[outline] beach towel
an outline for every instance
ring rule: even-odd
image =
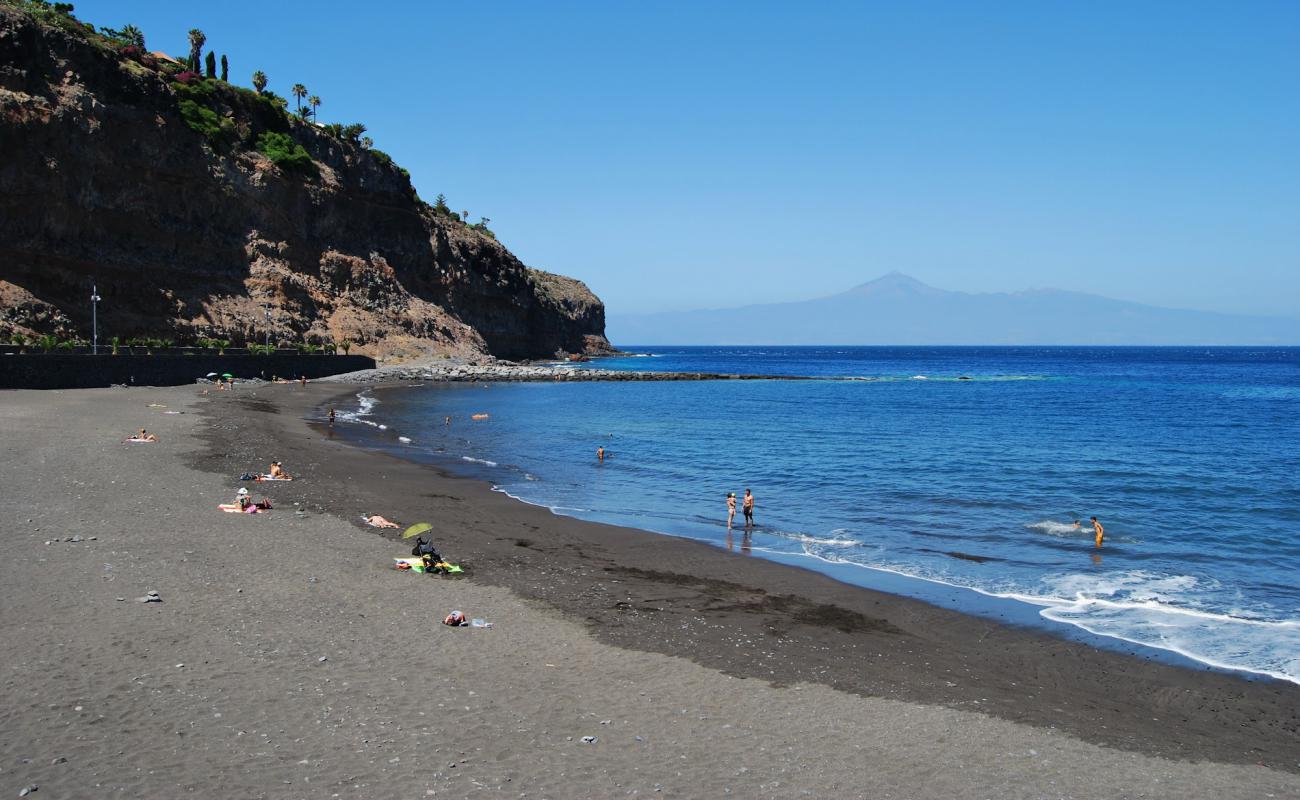
[[[254,477],[253,480],[260,482],[277,481],[289,481],[294,479],[290,477],[274,477],[265,474]]]
[[[147,439],[143,439],[136,437],[129,437],[123,440],[126,443],[155,443],[157,440]]]
[[[218,508],[224,512],[229,513],[247,513],[252,514],[271,510],[269,509],[260,509],[255,505],[250,505],[247,509],[243,509],[237,504],[219,504]]]
[[[398,558],[394,557],[395,569],[408,570],[421,573],[425,572],[422,559],[417,557]],[[440,568],[447,574],[459,574],[463,573],[463,569],[459,565],[451,564],[447,562],[438,562],[435,567]]]

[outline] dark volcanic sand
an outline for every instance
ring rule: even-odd
[[[325,401],[357,391],[321,383],[306,387],[271,386],[204,405],[207,445],[195,466],[233,476],[275,457],[303,481],[263,487],[284,505],[296,500],[358,524],[361,512],[374,512],[403,523],[430,521],[442,553],[468,566],[471,581],[502,586],[581,621],[597,639],[621,647],[684,657],[728,674],[780,686],[813,681],[845,692],[950,707],[1060,731],[1098,745],[1168,758],[1265,765],[1294,772],[1300,764],[1300,686],[1274,681],[1248,681],[1218,672],[1191,670],[1104,650],[883,593],[848,586],[812,572],[728,552],[701,543],[558,516],[490,490],[486,484],[345,445],[303,420]]]

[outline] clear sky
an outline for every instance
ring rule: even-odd
[[[409,169],[423,198],[445,193],[454,208],[489,217],[498,237],[528,264],[582,278],[618,313],[801,299],[837,292],[895,269],[947,290],[998,291],[1049,286],[1162,305],[1261,314],[1300,314],[1300,2],[1095,2],[687,2],[520,0],[391,3],[259,2],[186,3],[78,0],[77,16],[96,24],[141,26],[151,48],[184,54],[188,29],[200,27],[242,85],[260,68],[282,96],[298,81],[322,97],[321,121],[364,122],[377,145]]]

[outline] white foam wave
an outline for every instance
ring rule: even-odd
[[[412,441],[409,437],[403,436],[399,436],[398,439],[400,441],[408,444]]]
[[[1212,667],[1251,673],[1300,684],[1300,620],[1271,620],[1195,608],[1196,597],[1218,588],[1212,580],[1185,575],[1162,575],[1139,570],[1117,573],[1056,575],[1043,578],[1044,594],[976,587],[895,565],[846,559],[831,550],[824,552],[806,551],[804,555],[829,563],[855,566],[975,591],[988,596],[1018,601],[1040,607],[1039,615],[1051,621],[1074,626],[1095,635],[1172,652]]]
[[[498,466],[497,462],[489,460],[476,458],[468,456],[461,456],[461,459],[468,462],[477,463],[494,467]]]
[[[1081,526],[1077,527],[1073,524],[1047,520],[1026,524],[1025,528],[1058,537],[1091,535],[1095,533],[1094,528]]]
[[[375,407],[380,402],[371,395],[368,389],[356,395],[358,406],[355,411],[336,411],[336,421],[364,424],[379,428],[387,427],[368,419],[372,414]]]
[[[807,535],[801,535],[800,540],[805,545],[823,545],[844,547],[853,546],[857,546],[862,543],[853,539],[829,538],[824,538]]]

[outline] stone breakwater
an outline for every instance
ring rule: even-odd
[[[451,363],[447,364],[413,364],[389,366],[336,375],[320,379],[321,381],[362,384],[416,381],[421,382],[533,382],[556,381],[662,381],[807,379],[796,376],[765,376],[732,374],[628,371],[591,368],[580,368],[568,365],[475,364]]]

